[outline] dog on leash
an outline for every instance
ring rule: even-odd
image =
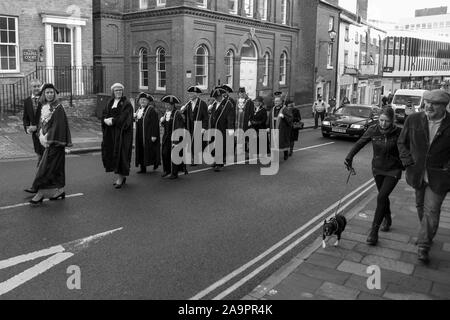
[[[323,248],[326,248],[326,239],[330,237],[335,236],[337,237],[337,240],[335,244],[336,248],[338,246],[341,239],[341,235],[345,230],[347,223],[347,221],[345,217],[341,215],[337,215],[328,221],[326,220],[324,221],[323,230],[323,245],[322,243]]]

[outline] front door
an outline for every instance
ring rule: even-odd
[[[55,84],[56,88],[61,92],[71,92],[72,88],[72,71],[71,67],[72,61],[72,49],[71,45],[61,44],[54,44],[54,64],[55,72],[54,70]]]
[[[257,71],[258,67],[256,59],[242,59],[240,69],[240,86],[245,88],[248,95],[251,99],[256,99],[257,81]]]

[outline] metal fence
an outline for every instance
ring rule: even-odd
[[[31,93],[31,83],[33,79],[38,79],[44,83],[53,83],[60,93],[59,97],[69,97],[71,105],[74,96],[85,96],[99,93],[104,91],[103,85],[104,83],[104,66],[84,66],[82,67],[39,67],[33,72],[13,84],[4,84],[0,85],[0,108],[2,113],[13,114],[20,112],[23,108],[24,101]]]

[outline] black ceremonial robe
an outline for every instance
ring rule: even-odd
[[[288,151],[290,147],[291,136],[291,132],[293,124],[293,118],[292,111],[288,107],[284,106],[285,107],[274,107],[270,113],[269,120],[270,128],[271,130],[275,129],[279,129],[279,143],[278,147],[279,151]],[[284,114],[284,118],[279,117],[280,113]],[[274,145],[272,142],[272,148]]]
[[[132,156],[133,132],[133,108],[130,102],[124,97],[120,101],[117,108],[113,109],[114,99],[113,99],[108,103],[103,112],[102,123],[103,136],[102,149],[102,158],[104,167],[107,172],[113,172],[125,176],[129,176]],[[108,126],[104,123],[104,119],[113,118],[113,126]]]
[[[41,119],[40,126],[43,135],[47,135],[47,140],[48,146],[46,146],[43,156],[39,164],[36,176],[33,185],[33,189],[38,190],[44,189],[65,188],[65,148],[72,146],[71,135],[66,114],[62,105],[57,102],[55,102],[50,105],[50,115],[45,119]]]
[[[27,127],[31,126],[35,126],[39,129],[39,124],[40,120],[41,110],[42,107],[39,101],[39,97],[36,96],[37,100],[33,101],[32,97],[28,97],[28,98],[24,100],[24,106],[23,123],[25,131],[28,135]],[[34,149],[35,153],[42,157],[45,149],[41,144],[39,140],[39,130],[37,132],[32,133],[32,137]]]
[[[164,131],[162,142],[162,155],[163,169],[165,173],[170,173],[177,176],[179,171],[186,171],[186,167],[184,163],[179,165],[174,164],[172,161],[172,152],[173,146],[181,142],[182,141],[173,141],[172,135],[175,130],[181,129],[185,129],[185,121],[183,117],[181,112],[175,108],[173,108],[169,121],[167,121],[165,115],[161,125],[163,127]]]
[[[160,138],[159,115],[153,106],[148,106],[145,110],[142,118],[136,120],[136,136],[135,143],[136,163],[136,167],[142,166],[147,167],[154,166],[155,171],[161,164],[161,145]],[[156,138],[155,142],[152,141],[152,137]]]

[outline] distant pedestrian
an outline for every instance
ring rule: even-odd
[[[149,93],[141,93],[137,99],[137,103],[139,106],[135,114],[136,127],[135,150],[136,155],[135,160],[136,167],[140,167],[139,174],[145,174],[147,171],[147,167],[152,166],[155,172],[161,164],[161,151],[160,134],[159,117],[158,113],[155,109],[154,105],[150,104],[155,100]]]
[[[244,86],[239,89],[237,104],[235,112],[235,129],[243,131],[237,131],[236,136],[236,154],[240,155],[240,153],[248,151],[248,144],[240,134],[247,132],[247,131],[251,125],[251,120],[254,115],[255,106],[253,101],[249,97]],[[238,143],[242,140],[243,145]]]
[[[130,173],[131,160],[132,156],[133,136],[133,116],[134,112],[133,107],[128,99],[124,95],[124,85],[117,83],[111,87],[112,97],[103,111],[102,122],[103,137],[102,150],[102,159],[106,172],[114,172],[118,176],[114,185],[116,189],[120,189],[126,184],[126,180]]]
[[[292,114],[293,118],[293,124],[291,132],[290,141],[290,145],[289,156],[292,157],[294,152],[295,143],[300,140],[299,139],[299,133],[302,128],[303,130],[303,124],[301,114],[299,110],[300,109],[295,108],[295,104],[292,101],[288,100],[286,102],[286,106],[288,107]]]
[[[345,96],[342,100],[340,107],[343,107],[347,105],[351,104],[351,103],[348,97]]]
[[[268,116],[267,111],[264,104],[264,99],[260,96],[258,96],[254,101],[255,108],[254,113],[250,120],[250,124],[251,124],[250,128],[255,130],[257,134],[258,155],[261,155],[260,145],[259,141],[259,136],[261,132],[266,132]]]
[[[42,106],[39,127],[39,138],[40,142],[45,149],[44,153],[38,167],[36,177],[33,184],[32,189],[37,191],[36,196],[29,202],[33,205],[42,204],[45,194],[45,190],[54,190],[53,196],[49,200],[54,201],[66,198],[65,189],[66,182],[65,175],[65,148],[72,146],[71,135],[66,114],[64,108],[57,98],[58,91],[53,84],[47,83],[42,88],[40,95],[40,102]]]
[[[175,164],[172,158],[172,151],[175,146],[181,142],[173,140],[173,134],[177,129],[186,129],[186,124],[181,112],[177,109],[177,105],[181,104],[181,101],[176,97],[172,95],[167,95],[160,100],[165,103],[166,112],[162,118],[161,117],[160,123],[164,131],[162,142],[162,154],[163,170],[164,172],[162,176],[164,178],[168,177],[168,179],[173,180],[178,179],[180,171],[184,171],[187,174],[185,163]]]
[[[38,158],[37,165],[38,167],[45,149],[41,144],[39,140],[39,125],[41,112],[40,93],[42,84],[40,80],[35,79],[31,81],[32,95],[24,100],[23,126],[26,134],[31,134],[33,143],[34,150]],[[23,190],[28,193],[35,194],[38,191],[31,188]]]
[[[392,225],[392,216],[389,197],[397,185],[402,176],[403,167],[400,158],[397,144],[401,129],[394,124],[394,112],[392,108],[384,108],[380,114],[379,123],[370,127],[352,149],[346,158],[345,163],[348,169],[352,168],[353,159],[360,150],[370,142],[372,142],[373,148],[373,152],[372,169],[378,190],[377,206],[371,230],[368,238],[367,243],[374,246],[378,243],[378,233],[381,227],[381,231],[388,232]]]
[[[329,105],[325,102],[321,96],[318,96],[318,100],[313,104],[312,111],[314,117],[315,123],[315,127],[313,128],[317,129],[319,125],[318,122],[320,117],[321,121],[322,124],[324,120],[329,111]]]
[[[283,152],[284,156],[284,160],[288,160],[289,156],[289,152],[291,143],[291,133],[293,124],[293,120],[292,111],[284,105],[284,103],[281,92],[275,92],[274,105],[269,117],[269,122],[270,126],[268,130],[278,130],[278,141],[272,141],[271,145],[274,149],[273,151]],[[273,133],[270,137],[273,138]],[[274,132],[268,131],[272,133]]]
[[[429,260],[429,252],[434,238],[438,230],[442,204],[450,190],[450,114],[446,109],[450,101],[450,95],[442,90],[426,91],[424,95],[425,107],[425,112],[412,114],[406,121],[398,143],[401,157],[403,164],[406,168],[406,177],[408,184],[416,190],[416,202],[420,224],[420,230],[418,238],[418,259],[426,264]]]

